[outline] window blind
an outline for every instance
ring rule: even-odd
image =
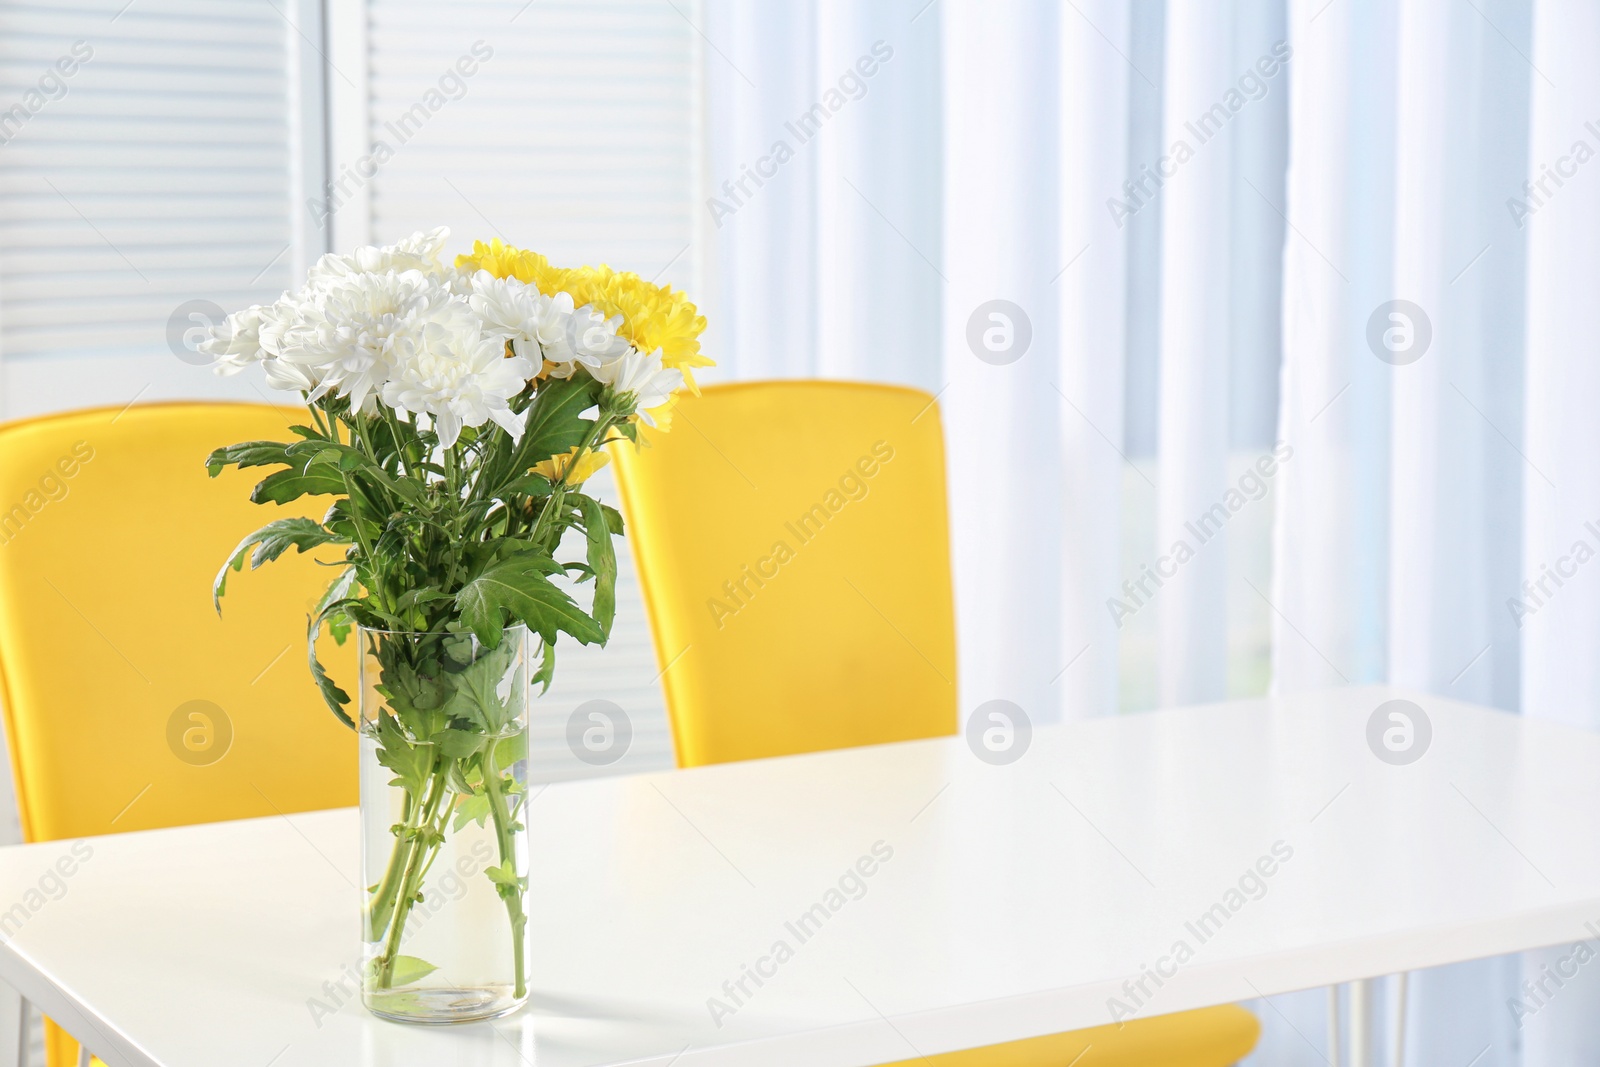
[[[659,0],[541,0],[438,4],[425,0],[373,0],[369,8],[370,127],[372,149],[391,158],[369,164],[372,231],[377,240],[390,240],[421,228],[450,224],[457,243],[498,235],[564,262],[604,262],[682,287],[692,281],[695,171],[694,31],[677,7]]]
[[[179,308],[205,316],[203,301],[229,310],[278,295],[317,247],[314,233],[293,214],[295,175],[304,160],[297,56],[321,26],[313,17],[302,38],[300,0],[133,0],[75,0],[71,5],[0,0],[0,355],[9,363],[77,356],[161,355],[170,360],[169,323],[178,313],[181,333],[199,321]]]

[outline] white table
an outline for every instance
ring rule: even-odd
[[[118,1067],[404,1067],[639,1064],[854,1067],[1106,1022],[1112,996],[1150,1015],[1587,938],[1600,905],[1600,736],[1419,695],[1434,731],[1427,755],[1406,767],[1382,763],[1367,746],[1367,718],[1393,691],[1357,689],[1138,715],[1036,730],[1028,753],[1009,767],[981,763],[959,738],[548,787],[533,803],[533,1007],[506,1020],[451,1029],[407,1027],[371,1018],[352,995],[357,946],[356,815],[343,811],[96,838],[59,899],[43,898],[0,949],[0,975]],[[803,944],[788,927],[879,842],[894,854]],[[0,908],[23,900],[70,845],[58,842],[0,851]],[[795,950],[720,1025],[707,1006],[782,939]],[[1260,863],[1265,892],[1229,911],[1229,890]],[[1126,985],[1156,966],[1170,974],[1136,998]],[[1225,910],[1203,941],[1191,924],[1220,902]],[[1180,941],[1194,950],[1182,965],[1162,961]]]

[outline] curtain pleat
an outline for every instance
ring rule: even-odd
[[[1118,706],[1118,628],[1106,603],[1120,595],[1120,523],[1123,474],[1127,228],[1113,219],[1104,202],[1127,178],[1129,98],[1133,82],[1149,76],[1123,57],[1130,55],[1131,15],[1124,0],[1092,0],[1065,14],[1060,27],[1059,238],[1054,287],[1060,314],[1060,346],[1056,358],[1057,412],[1065,505],[1061,517],[1062,632],[1052,678],[1067,719],[1115,713]]]
[[[1525,477],[1536,476],[1520,453],[1523,242],[1504,211],[1503,199],[1525,173],[1530,69],[1522,55],[1530,46],[1527,7],[1498,3],[1481,11],[1445,0],[1408,0],[1401,7],[1397,63],[1395,297],[1415,302],[1431,325],[1431,347],[1413,362],[1392,367],[1389,643],[1391,681],[1418,689],[1516,710],[1520,654],[1515,627],[1499,605],[1516,589],[1520,567],[1520,525],[1516,519]],[[1517,1030],[1506,1008],[1519,976],[1515,960],[1485,960],[1419,973],[1413,978],[1410,1044],[1427,1061],[1477,1057],[1485,1065],[1517,1063]]]
[[[1386,664],[1389,368],[1368,349],[1364,329],[1371,309],[1389,296],[1392,272],[1394,15],[1387,2],[1340,3],[1324,9],[1322,0],[1293,0],[1288,11],[1288,38],[1293,50],[1289,80],[1289,128],[1293,133],[1287,174],[1282,317],[1283,341],[1278,438],[1291,449],[1278,474],[1273,577],[1273,689],[1282,693],[1383,680]],[[1304,1067],[1327,1063],[1327,992],[1314,990],[1277,997],[1259,1014],[1264,1035],[1251,1064]]]
[[[1055,381],[1060,333],[1055,276],[1060,269],[1059,62],[1060,19],[1077,17],[1070,9],[1015,0],[983,4],[941,3],[945,98],[953,103],[944,115],[944,379],[941,395],[949,445],[948,463],[963,712],[991,699],[1009,699],[1035,723],[1057,719],[1061,699],[1052,679],[1062,665],[1060,598],[1038,594],[1062,588],[1063,467],[1060,450],[1061,396]]]
[[[1297,63],[1292,116],[1281,434],[1296,450],[1286,469],[1277,519],[1275,685],[1281,690],[1381,679],[1425,691],[1516,709],[1520,653],[1515,628],[1501,604],[1519,579],[1519,498],[1526,478],[1537,477],[1520,454],[1523,244],[1502,205],[1524,170],[1529,82],[1527,12],[1511,4],[1460,5],[1439,0],[1323,5],[1314,1],[1290,5]],[[1416,973],[1412,976],[1407,1048],[1414,1062],[1517,1063],[1518,1034],[1506,1005],[1519,974],[1515,959],[1498,959]]]
[[[1371,312],[1393,294],[1395,14],[1387,0],[1363,0],[1323,7],[1321,0],[1292,0],[1288,21],[1292,48],[1289,127],[1293,132],[1288,169],[1279,437],[1293,450],[1280,471],[1274,537],[1273,687],[1280,692],[1383,681],[1387,670],[1387,634],[1391,369],[1367,346],[1366,329]]]
[[[721,375],[749,379],[813,376],[817,371],[817,153],[814,139],[805,141],[789,127],[818,102],[815,51],[817,0],[756,5],[736,0],[704,0],[706,127],[706,210],[711,215],[709,250],[715,289],[705,299],[710,325],[704,344],[718,355]],[[773,151],[780,140],[788,150]]]
[[[1523,713],[1594,730],[1600,723],[1600,584],[1591,570],[1600,551],[1600,417],[1600,303],[1595,300],[1595,280],[1600,277],[1600,202],[1586,173],[1600,149],[1600,8],[1586,0],[1541,0],[1534,7],[1532,61],[1539,72],[1532,80],[1532,116],[1528,176],[1543,187],[1517,185],[1507,196],[1506,219],[1520,221],[1527,240],[1525,410],[1524,451],[1546,478],[1536,474],[1523,479],[1521,577],[1526,583],[1494,608],[1518,622],[1523,658],[1521,689]],[[1552,997],[1520,998],[1524,1063],[1531,1067],[1600,1062],[1600,975],[1585,967]],[[1551,988],[1548,973],[1571,970],[1572,945],[1525,954],[1521,979]]]
[[[816,41],[816,82],[821,93],[836,89],[847,102],[829,121],[825,135],[817,137],[817,372],[824,377],[892,381],[935,391],[943,384],[940,339],[942,215],[939,21],[930,11],[911,21],[922,1],[863,4],[852,0],[820,0]]]
[[[1207,512],[1224,498],[1229,440],[1229,378],[1233,317],[1231,274],[1233,243],[1234,113],[1224,101],[1238,75],[1231,4],[1171,4],[1167,12],[1163,141],[1174,172],[1163,187],[1156,551],[1177,561],[1183,545],[1192,553],[1161,586],[1158,601],[1159,638],[1158,695],[1163,706],[1221,699],[1226,693],[1226,629],[1227,528]]]

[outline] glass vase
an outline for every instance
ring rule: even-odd
[[[527,1000],[527,829],[522,817],[527,776],[528,632],[521,626],[507,629],[492,648],[470,634],[390,632],[359,628],[360,817],[363,870],[363,999],[367,1009],[390,1020],[421,1023],[455,1023],[495,1017],[519,1009]]]

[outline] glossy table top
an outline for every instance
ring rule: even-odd
[[[1500,953],[1585,937],[1600,913],[1600,736],[1416,694],[1432,730],[1420,759],[1386,749],[1373,712],[1398,692],[1351,689],[1036,728],[1026,753],[1008,766],[982,762],[960,737],[685,771],[550,785],[532,803],[533,1006],[510,1019],[449,1029],[407,1027],[371,1018],[353,997],[358,958],[356,813],[335,811],[0,850],[0,975],[121,1067],[357,1067],[652,1064],[859,1067],[971,1046]]]

